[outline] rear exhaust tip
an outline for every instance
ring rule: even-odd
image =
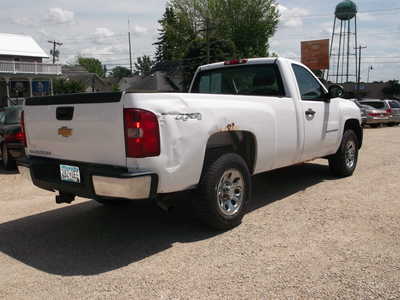
[[[59,195],[56,195],[55,199],[57,204],[61,204],[65,203],[69,204],[73,202],[75,199],[75,195],[65,193],[61,193],[60,191]]]

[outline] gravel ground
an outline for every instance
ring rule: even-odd
[[[321,160],[256,176],[254,199],[249,213],[241,226],[228,232],[216,233],[206,229],[196,221],[187,205],[180,205],[173,214],[166,218],[149,203],[137,203],[121,208],[106,208],[92,201],[80,199],[71,205],[56,205],[52,194],[37,189],[22,180],[19,175],[0,170],[0,298],[11,299],[93,299],[262,299],[281,298],[400,299],[400,208],[399,191],[400,145],[400,128],[365,129],[365,144],[360,154],[359,166],[352,178],[336,179],[330,175],[326,161]]]

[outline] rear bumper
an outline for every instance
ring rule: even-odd
[[[30,180],[38,187],[44,189],[91,199],[124,199],[133,200],[154,198],[156,194],[158,182],[158,176],[147,170],[137,170],[133,171],[126,168],[95,164],[91,164],[33,157],[18,160],[17,164],[19,172],[26,178]],[[81,183],[75,183],[65,182],[61,180],[59,168],[60,164],[64,164],[79,167],[81,179]]]
[[[9,152],[9,153],[13,159],[19,159],[25,156],[25,149],[23,144],[19,143],[7,143],[7,148]]]
[[[400,123],[400,115],[392,115],[390,119],[391,122],[396,123]]]
[[[365,124],[381,124],[390,123],[391,121],[389,117],[385,118],[377,117],[367,117],[367,120],[366,118]]]

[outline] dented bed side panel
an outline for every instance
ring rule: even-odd
[[[140,168],[154,170],[159,176],[159,182],[158,193],[168,193],[193,188],[199,183],[208,141],[213,134],[226,131],[246,131],[251,133],[256,137],[257,151],[254,174],[295,163],[298,148],[297,141],[297,120],[294,99],[288,98],[262,97],[230,95],[179,94],[126,94],[124,100],[124,108],[139,108],[151,111],[158,115],[161,139],[161,156],[139,159],[127,159],[128,168]]]

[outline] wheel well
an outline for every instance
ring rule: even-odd
[[[350,119],[346,121],[344,128],[344,132],[348,129],[350,129],[354,131],[358,139],[359,143],[359,148],[363,147],[362,146],[363,140],[363,131],[358,120],[356,119]]]
[[[236,153],[240,155],[246,162],[248,167],[251,174],[253,174],[255,166],[256,156],[256,139],[254,135],[250,132],[246,131],[229,131],[225,132],[221,132],[213,134],[209,139],[207,143],[206,153],[205,158],[205,164],[209,163],[216,160],[222,155],[226,153]]]

